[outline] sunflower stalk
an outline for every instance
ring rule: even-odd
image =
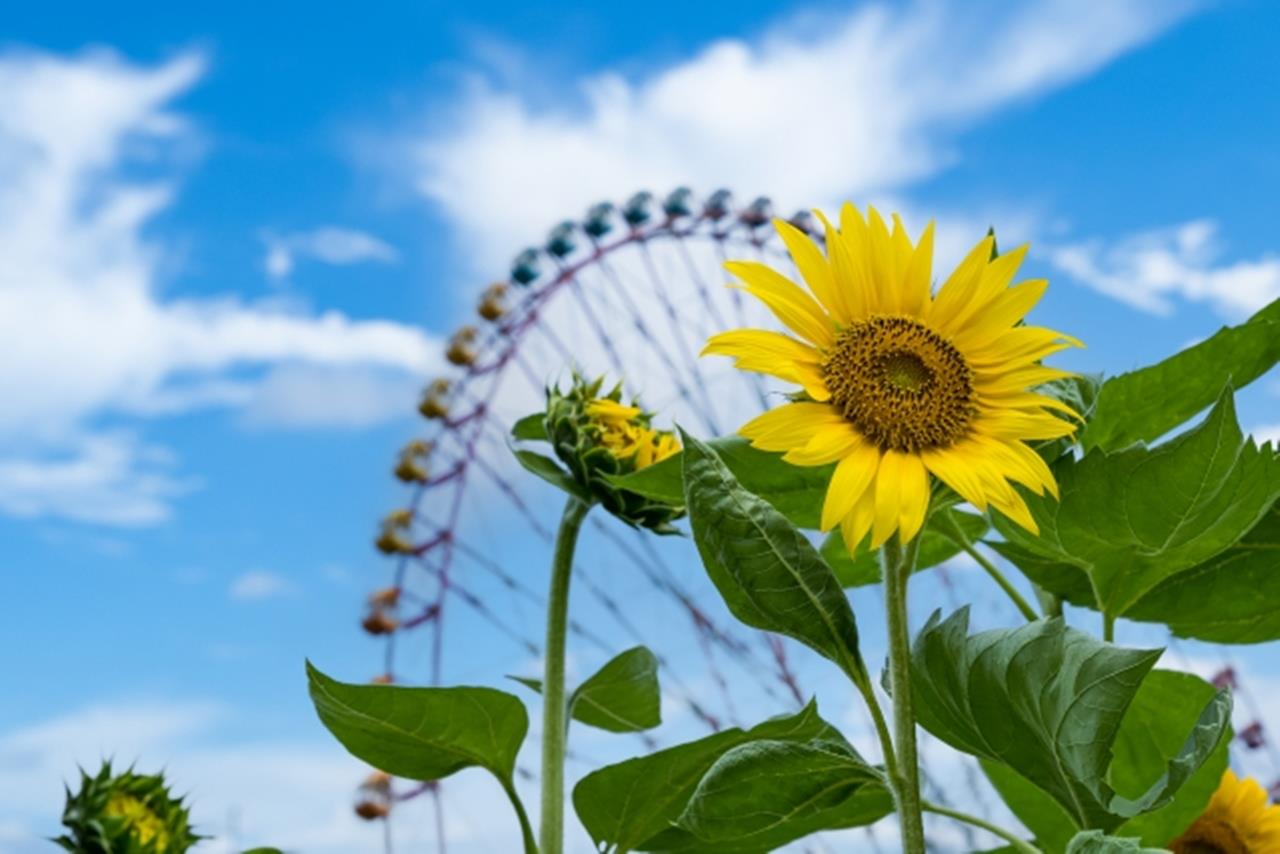
[[[581,526],[592,505],[571,495],[565,506],[554,549],[548,598],[543,687],[543,732],[542,741],[540,846],[532,850],[544,854],[562,854],[564,830],[564,767],[568,725],[568,711],[565,686],[565,665],[569,594],[575,548]],[[526,827],[526,851],[532,841]]]
[[[888,635],[890,688],[891,692],[897,767],[890,775],[901,827],[904,854],[925,854],[915,717],[910,680],[910,641],[907,608],[908,580],[915,566],[920,538],[914,537],[904,545],[896,532],[881,548],[885,588],[886,620]]]
[[[1020,854],[1044,854],[1041,850],[1012,833],[980,818],[969,814],[924,801],[922,807],[924,811],[947,817],[985,830],[1009,843],[1009,848]]]

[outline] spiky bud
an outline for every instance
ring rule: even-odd
[[[567,391],[555,386],[547,390],[547,409],[541,420],[542,438],[551,443],[554,451],[580,492],[629,524],[665,533],[673,531],[670,523],[684,513],[682,509],[658,503],[617,486],[610,478],[629,474],[665,459],[680,450],[679,442],[672,433],[651,427],[652,415],[636,405],[623,403],[620,385],[602,394],[603,378],[590,381],[576,375]],[[535,438],[527,434],[519,438]]]
[[[203,838],[194,833],[189,822],[189,812],[182,799],[172,797],[162,774],[140,775],[130,769],[116,776],[109,761],[104,763],[96,776],[91,777],[82,770],[79,791],[73,795],[68,787],[62,821],[68,832],[53,840],[66,850],[80,854],[182,854]]]

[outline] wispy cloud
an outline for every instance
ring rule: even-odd
[[[244,601],[255,601],[281,597],[295,592],[295,586],[287,579],[277,573],[261,570],[253,570],[239,576],[230,584],[229,593],[233,599]]]
[[[365,262],[391,263],[398,259],[398,252],[388,243],[370,234],[355,229],[327,226],[313,230],[279,235],[269,232],[262,234],[267,248],[264,263],[265,270],[272,279],[285,279],[291,274],[299,260],[308,259],[331,265],[345,266]]]
[[[573,82],[581,108],[537,105],[477,72],[452,115],[434,111],[429,129],[411,143],[416,188],[440,207],[485,262],[508,255],[512,246],[539,237],[552,217],[574,214],[600,198],[615,198],[642,186],[662,190],[686,183],[703,189],[725,184],[741,191],[766,193],[790,206],[822,205],[845,195],[865,196],[901,189],[954,161],[950,141],[958,131],[996,111],[1071,82],[1156,35],[1192,11],[1198,3],[1133,0],[1103,4],[1084,15],[1068,0],[1027,4],[941,2],[862,6],[852,12],[815,14],[791,21],[752,41],[720,39],[688,59],[634,81],[608,71]]]
[[[1280,295],[1280,257],[1266,255],[1253,259],[1221,263],[1222,249],[1217,236],[1219,226],[1211,220],[1196,220],[1176,226],[1141,232],[1112,242],[1096,240],[1048,249],[1049,260],[1058,268],[1092,288],[1142,310],[1160,314],[1172,313],[1178,301],[1207,303],[1222,315],[1232,319],[1252,313]]]
[[[163,520],[171,500],[189,484],[170,467],[153,465],[151,444],[100,434],[102,419],[160,415],[211,406],[240,407],[257,401],[262,374],[280,363],[335,369],[374,369],[417,377],[437,363],[439,346],[418,329],[391,322],[355,321],[337,312],[314,313],[270,303],[248,303],[233,293],[197,298],[162,297],[160,269],[169,269],[169,249],[143,232],[174,199],[179,162],[198,135],[169,105],[197,82],[206,67],[202,55],[188,52],[156,66],[138,66],[104,50],[69,57],[26,51],[0,53],[0,283],[0,335],[6,355],[0,362],[0,463],[15,481],[0,492],[0,512],[58,516],[120,525]],[[356,232],[324,231],[311,235],[304,251],[336,262],[389,255],[390,248]]]

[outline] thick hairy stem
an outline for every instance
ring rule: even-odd
[[[555,544],[547,606],[547,626],[544,652],[542,760],[541,777],[542,783],[541,822],[540,826],[541,854],[562,854],[564,817],[564,764],[568,725],[565,683],[565,656],[569,593],[575,547],[579,532],[590,505],[571,496],[565,508]]]
[[[890,685],[892,700],[897,769],[891,777],[901,827],[904,854],[925,854],[915,720],[910,677],[910,642],[907,608],[908,581],[915,564],[919,541],[918,536],[904,546],[895,534],[881,549],[883,565],[888,636]]]

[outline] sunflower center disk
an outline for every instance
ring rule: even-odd
[[[822,363],[822,373],[833,403],[862,434],[882,449],[909,452],[949,446],[965,436],[975,415],[972,371],[958,350],[938,334],[914,319],[892,316],[874,316],[844,329]]]

